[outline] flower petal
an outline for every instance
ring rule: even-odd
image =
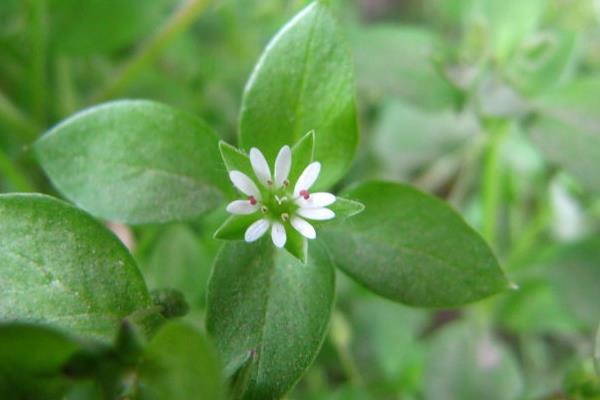
[[[251,148],[249,153],[250,157],[250,161],[255,174],[260,182],[264,185],[268,187],[270,181],[272,185],[272,178],[270,169],[266,160],[263,154],[259,149],[255,148]]]
[[[316,239],[316,232],[313,226],[309,223],[303,219],[295,216],[294,216],[289,220],[294,229],[296,229],[300,234],[309,239]]]
[[[316,193],[311,193],[308,199],[305,199],[304,197],[300,197],[294,202],[302,208],[319,208],[328,206],[332,204],[336,201],[335,195],[325,192],[320,192]]]
[[[295,196],[299,195],[300,191],[307,190],[312,186],[319,176],[321,165],[319,162],[313,162],[306,167],[300,176],[295,186],[294,191]]]
[[[256,185],[248,176],[243,173],[239,171],[231,171],[229,174],[230,179],[237,189],[243,193],[249,196],[254,196],[257,200],[261,200],[261,195],[259,190]]]
[[[297,214],[308,219],[317,220],[327,220],[335,218],[335,214],[332,210],[325,208],[300,208],[297,210]]]
[[[285,245],[287,238],[285,229],[282,223],[278,222],[279,221],[275,221],[272,223],[271,234],[272,240],[276,247],[281,248]]]
[[[274,178],[275,182],[276,188],[282,187],[284,181],[288,178],[291,167],[292,154],[289,146],[285,145],[280,150],[276,159],[275,164]]]
[[[259,209],[259,204],[251,204],[249,200],[235,200],[228,204],[226,209],[229,213],[237,215],[246,215],[251,214],[255,212]]]
[[[256,221],[248,227],[245,233],[245,242],[253,242],[257,240],[263,236],[268,229],[270,225],[269,220],[265,219],[261,219]]]

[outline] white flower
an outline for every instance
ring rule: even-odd
[[[229,176],[235,187],[242,193],[246,195],[247,199],[234,201],[228,204],[227,211],[232,214],[239,215],[247,215],[259,212],[263,214],[261,218],[254,222],[246,229],[244,237],[246,242],[253,242],[262,237],[270,228],[272,241],[279,248],[284,247],[287,240],[286,228],[288,224],[303,236],[309,239],[316,239],[316,229],[306,220],[328,220],[335,217],[335,213],[326,207],[334,203],[337,199],[333,194],[325,192],[312,193],[309,191],[319,176],[321,166],[320,162],[313,162],[306,167],[296,182],[291,192],[288,177],[291,169],[292,155],[290,147],[286,145],[282,147],[276,158],[273,176],[265,158],[261,151],[256,148],[250,149],[250,162],[260,186],[245,174],[239,171],[230,171]]]

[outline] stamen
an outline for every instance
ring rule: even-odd
[[[270,186],[273,185],[273,181],[271,180],[267,180],[267,184]]]
[[[262,206],[261,208],[261,212],[264,214],[266,214],[268,212],[268,208],[266,206]]]
[[[289,186],[289,182],[287,179],[283,181],[283,185],[284,187],[288,187]]]
[[[251,205],[256,205],[257,203],[257,201],[255,197],[253,196],[249,196],[248,199]]]
[[[289,215],[288,213],[284,213],[282,214],[281,215],[281,219],[285,222],[289,220]]]
[[[299,195],[303,197],[306,201],[307,200],[310,198],[310,193],[306,190],[301,190],[299,193]]]

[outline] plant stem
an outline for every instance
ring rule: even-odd
[[[31,35],[30,39],[31,43],[31,74],[32,112],[38,122],[43,125],[45,123],[46,111],[47,75],[46,77],[46,39],[47,35],[46,28],[46,0],[31,0]]]
[[[485,153],[484,158],[482,190],[482,208],[483,212],[482,231],[482,235],[494,249],[497,245],[497,225],[502,174],[500,163],[500,152],[507,130],[504,124],[490,126],[489,139]]]
[[[58,95],[58,111],[61,118],[64,118],[74,113],[78,108],[78,101],[72,78],[69,60],[63,56],[61,56],[56,59],[55,69],[56,69],[56,83]]]
[[[4,122],[9,127],[19,132],[20,136],[24,136],[26,142],[34,140],[37,136],[40,129],[36,124],[32,123],[24,113],[10,101],[11,100],[0,91],[0,120]]]
[[[0,172],[3,177],[14,186],[15,189],[20,192],[34,192],[35,188],[27,176],[20,171],[13,163],[7,155],[0,149]]]
[[[136,53],[122,66],[113,79],[93,97],[92,102],[98,102],[105,101],[118,95],[122,90],[126,88],[129,84],[146,65],[154,60],[167,45],[183,31],[198,17],[208,4],[210,0],[187,0],[184,4],[175,11],[166,21],[159,30],[144,43],[140,47]]]
[[[332,315],[330,331],[330,339],[336,350],[343,370],[350,383],[355,386],[361,386],[363,382],[361,375],[349,348],[350,342],[351,329],[342,313],[335,310]]]

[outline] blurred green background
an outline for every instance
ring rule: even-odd
[[[362,140],[357,161],[343,185],[370,177],[411,183],[450,202],[487,239],[501,261],[506,273],[519,289],[459,310],[415,310],[375,297],[338,272],[337,304],[329,335],[315,364],[287,398],[292,399],[487,399],[600,399],[600,386],[593,365],[593,342],[600,315],[600,24],[600,0],[338,0],[332,2],[354,52]],[[235,143],[240,102],[246,80],[266,43],[308,1],[276,0],[86,0],[0,0],[0,192],[35,191],[56,195],[31,154],[30,144],[49,127],[73,113],[94,104],[116,98],[146,98],[164,102],[202,116],[224,140]],[[169,287],[181,289],[193,308],[186,319],[201,327],[205,308],[205,288],[212,260],[220,244],[211,237],[223,214],[219,213],[185,224],[135,227],[112,226],[128,238],[150,288]]]

